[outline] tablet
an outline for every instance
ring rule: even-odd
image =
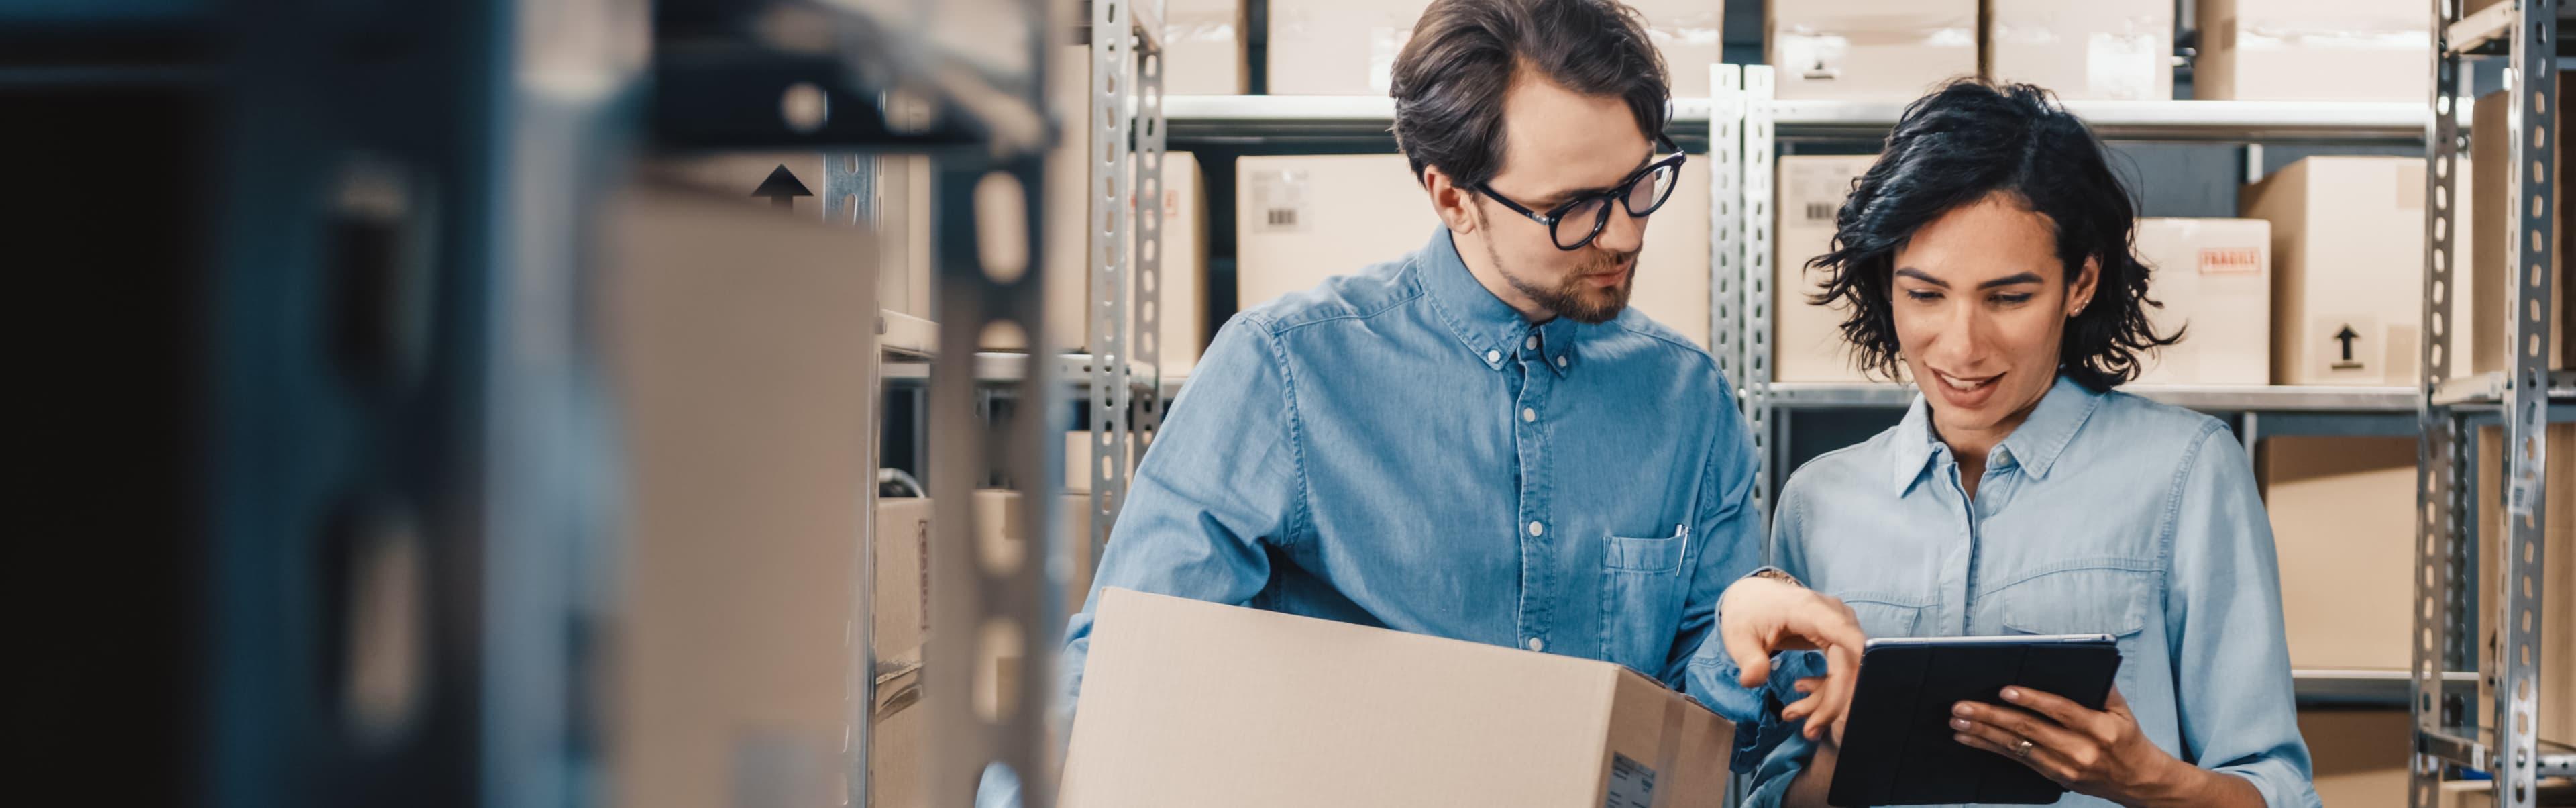
[[[1961,700],[2001,704],[2000,690],[2017,685],[2062,696],[2092,709],[2101,709],[2121,661],[2113,636],[2092,635],[1890,638],[1869,641],[1865,649],[1827,802],[1836,806],[1916,805],[1961,803],[2040,804],[2056,802],[2066,790],[2017,761],[1955,741],[1951,708]]]

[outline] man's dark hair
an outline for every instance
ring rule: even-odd
[[[2090,258],[2100,265],[2094,297],[2067,323],[2060,342],[2060,373],[2092,390],[2103,391],[2138,377],[2143,352],[2180,341],[2182,334],[2156,335],[2144,308],[2162,305],[2148,298],[2149,271],[2131,248],[2135,211],[2130,193],[2106,162],[2105,149],[2090,129],[2043,89],[2026,84],[1990,84],[1968,79],[1955,81],[1907,106],[1885,144],[1882,155],[1856,184],[1838,212],[1832,250],[1806,264],[1827,274],[1823,289],[1810,299],[1819,306],[1842,300],[1851,311],[1840,329],[1866,369],[1894,378],[1902,364],[1892,313],[1892,263],[1896,252],[1921,228],[1948,212],[2000,193],[2049,222],[2069,286]]]
[[[1525,69],[1579,94],[1624,98],[1640,130],[1650,139],[1664,129],[1669,97],[1666,69],[1636,11],[1611,0],[1435,0],[1423,13],[1393,67],[1391,93],[1395,101],[1394,133],[1418,180],[1427,166],[1437,166],[1461,187],[1488,181],[1500,171],[1504,150],[1503,100],[1517,73]]]

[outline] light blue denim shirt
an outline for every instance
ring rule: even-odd
[[[1064,657],[1065,693],[1077,694],[1100,588],[1120,587],[1619,663],[1683,689],[1740,725],[1766,714],[1763,693],[1744,691],[1713,627],[1719,593],[1757,566],[1761,537],[1750,499],[1752,451],[1730,387],[1706,351],[1631,309],[1597,326],[1560,318],[1535,326],[1475,281],[1442,228],[1416,253],[1243,312],[1218,333],[1140,465],[1096,574],[1089,607],[1071,619]]]
[[[1824,455],[1798,469],[1782,491],[1773,539],[1776,565],[1850,604],[1871,637],[2108,633],[2116,636],[2123,661],[2115,680],[2149,739],[2179,760],[2250,779],[2271,806],[2315,806],[2310,757],[2298,732],[2273,541],[2246,454],[2219,420],[2120,392],[2097,393],[2061,377],[2025,421],[1993,451],[1972,501],[1963,495],[1957,461],[1930,429],[1928,406],[1918,395],[1902,423],[1862,443]],[[1813,752],[1810,744],[1792,737],[1770,753],[1757,772],[1754,805],[1772,805]],[[2112,804],[2071,794],[2059,806]]]

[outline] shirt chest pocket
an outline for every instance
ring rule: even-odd
[[[1602,572],[1602,657],[1652,676],[1661,676],[1680,625],[1680,611],[1689,582],[1689,535],[1686,527],[1676,527],[1672,534],[1662,537],[1605,536]]]
[[[1880,638],[1921,636],[1923,613],[1930,605],[1927,599],[1910,597],[1884,592],[1853,592],[1836,594],[1852,611],[1867,637]]]
[[[2161,617],[2159,589],[2162,574],[2147,565],[2117,562],[2066,569],[2032,577],[1995,591],[2000,623],[2010,633],[2036,635],[2104,634],[2115,637],[2122,659],[2115,683],[2123,693],[2140,692],[2134,682],[2142,669],[2141,638],[2149,619]]]

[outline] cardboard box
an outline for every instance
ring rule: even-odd
[[[876,683],[876,704],[866,754],[869,776],[869,806],[876,808],[923,808],[928,802],[924,779],[928,738],[924,710],[920,707],[922,671],[918,657],[880,673]]]
[[[2537,693],[2537,732],[2542,738],[2563,743],[2576,742],[2576,425],[2554,424],[2547,429],[2545,453],[2544,542],[2539,617],[2541,621],[2540,676]],[[2476,619],[2481,665],[2479,724],[2494,726],[2493,698],[2500,668],[2501,596],[2509,582],[2504,581],[2505,498],[2508,485],[2501,429],[2489,426],[2478,431],[2477,478],[2477,526],[2480,597]]]
[[[2195,64],[2194,98],[2212,100],[2300,100],[2425,102],[2430,96],[2431,16],[2424,4],[2413,0],[2199,0],[2200,49]]]
[[[1839,329],[1849,310],[1843,305],[1818,306],[1808,299],[1822,290],[1823,270],[1808,271],[1806,262],[1828,251],[1836,230],[1835,217],[1855,181],[1877,160],[1876,156],[1781,156],[1777,160],[1775,193],[1773,339],[1773,379],[1786,382],[1863,382],[1871,379],[1854,365],[1855,358]]]
[[[2319,156],[2303,159],[2242,190],[2242,214],[2271,222],[2273,270],[2273,376],[2279,384],[2409,386],[2418,384],[2423,275],[2425,161],[2418,157]]]
[[[2314,785],[2324,805],[2340,808],[2406,808],[2413,740],[2412,716],[2403,709],[2387,710],[2300,710],[2297,723],[2312,757]]]
[[[2417,444],[2414,438],[2281,436],[2263,439],[2259,453],[2260,481],[2278,555],[2285,626],[2292,666],[2304,669],[2407,670],[2412,660],[2410,599],[2415,541],[2412,516],[2415,500]]]
[[[1238,0],[1165,0],[1163,15],[1164,91],[1166,95],[1216,95],[1249,93],[1244,8]]]
[[[1290,293],[1312,288],[1331,276],[1353,274],[1373,264],[1395,260],[1423,246],[1440,222],[1403,156],[1385,155],[1278,156],[1245,157],[1238,160],[1238,305],[1245,310]],[[1710,189],[1706,155],[1694,155],[1685,163],[1674,196],[1651,217],[1630,302],[1640,312],[1706,347],[1709,333]],[[1528,223],[1524,220],[1499,221],[1504,227]]]
[[[932,501],[925,498],[879,498],[874,518],[873,643],[877,656],[884,658],[920,649],[927,634],[930,610],[928,590]]]
[[[2471,318],[2459,328],[2471,334],[2470,372],[2511,371],[2513,358],[2506,344],[2508,302],[2506,296],[2512,266],[2519,261],[2519,244],[2507,219],[2511,177],[2507,173],[2515,163],[2507,153],[2511,96],[2499,91],[2474,101],[2470,165],[2461,173],[2471,181],[2468,196],[2474,208],[2490,212],[2460,228],[2478,248],[2463,265],[2471,269],[2473,289],[2490,291],[2473,299]],[[2558,297],[2552,311],[2553,326],[2543,335],[2549,368],[2569,368],[2564,346],[2576,340],[2576,285],[2567,284],[2557,250],[2564,250],[2568,213],[2562,204],[2564,192],[2553,185],[2554,196],[2546,204],[2558,214],[2552,218],[2552,264],[2550,270]],[[2562,103],[2556,115],[2555,132],[2564,132],[2576,119]],[[2553,139],[2549,144],[2559,162],[2561,184],[2568,175],[2565,150]],[[2560,74],[2560,99],[2576,98],[2576,80]]]
[[[851,352],[872,349],[873,309],[872,245],[863,230],[786,217],[720,196],[646,191],[615,203],[609,268],[600,275],[600,339],[610,360],[627,459],[617,622],[603,633],[616,675],[608,709],[618,718],[610,787],[630,805],[836,804],[846,789],[841,753],[849,711],[850,613],[865,585],[856,542],[865,515],[851,505],[855,487],[872,484],[872,384]]]
[[[875,199],[848,199],[847,211],[872,206],[875,216],[868,224],[876,243],[879,307],[924,318],[934,317],[932,307],[932,187],[936,179],[927,156],[885,155],[846,155],[847,159],[874,162],[860,170],[874,170]],[[829,191],[826,156],[816,151],[719,154],[657,159],[652,166],[657,179],[707,192],[711,198],[728,198],[754,209],[772,211],[803,221],[828,221]]]
[[[2052,90],[2062,99],[2161,100],[2173,98],[2173,36],[2175,5],[2171,0],[2091,0],[2071,3],[2060,0],[1989,0],[1988,74],[1999,80],[2032,83]]]
[[[1726,789],[1732,726],[1681,694],[1616,664],[1378,629],[1111,588],[1104,591],[1072,735],[1060,800],[1070,808],[1230,805],[1242,808],[1332,805],[1718,806]]]
[[[1066,616],[1080,609],[1091,585],[1096,563],[1091,536],[1091,495],[1087,493],[1063,494],[1056,515],[1060,522],[1059,546],[1066,574]],[[1026,533],[1018,504],[1019,492],[1000,489],[982,489],[974,493],[979,541],[988,553],[1011,558],[1026,558]]]
[[[933,303],[937,270],[934,260],[933,200],[936,175],[929,156],[880,154],[856,159],[874,160],[876,194],[874,227],[879,243],[879,300],[881,308],[935,321],[938,316]]]
[[[1388,95],[1393,68],[1429,0],[1284,0],[1269,4],[1267,91],[1274,95]],[[1694,0],[1635,0],[1626,4],[1644,16],[1650,39],[1664,58],[1673,98],[1709,98],[1710,66],[1720,61],[1723,4]]]
[[[1165,378],[1187,378],[1212,337],[1204,304],[1208,236],[1207,205],[1200,163],[1191,152],[1166,152],[1162,169],[1162,235],[1160,255],[1156,366]],[[1144,290],[1140,285],[1134,293],[1139,308]],[[1141,323],[1142,308],[1131,309]],[[1141,357],[1142,345],[1136,347]]]
[[[1775,67],[1777,97],[1784,99],[1834,99],[1911,101],[1950,79],[1979,75],[1977,0],[1840,0],[1831,3],[1770,0],[1767,4],[1766,62]]]
[[[2138,383],[2190,385],[2268,385],[2270,381],[2271,297],[2270,224],[2258,219],[2141,218],[2133,236],[2137,254],[2151,269],[2148,296],[2164,305],[2145,309],[2158,334],[2184,330],[2184,341],[2153,352]]]

